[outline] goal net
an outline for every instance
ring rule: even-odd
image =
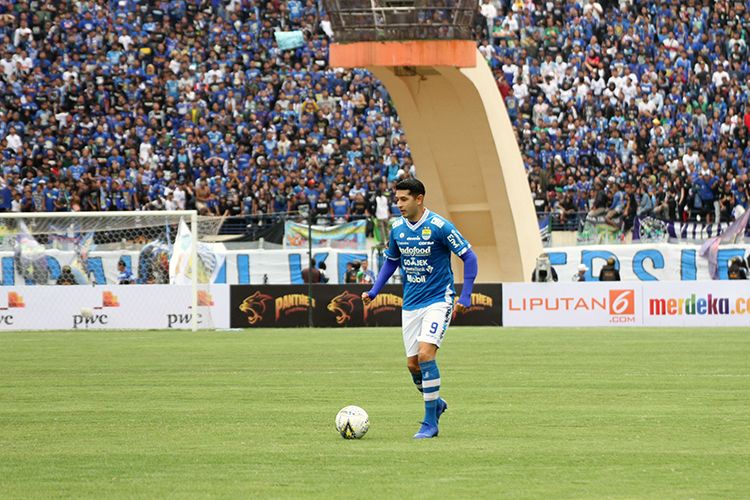
[[[152,320],[163,313],[172,315],[165,327],[196,328],[212,328],[210,289],[213,279],[223,264],[222,257],[200,240],[218,234],[223,218],[213,217],[198,217],[194,211],[144,211],[140,212],[62,213],[24,213],[0,214],[0,273],[5,291],[15,290],[16,296],[26,296],[25,309],[30,298],[44,296],[46,302],[53,301],[56,308],[80,317],[74,320],[85,326],[104,314],[102,310],[121,306],[122,299],[128,297],[129,306],[116,312],[133,315],[130,322],[116,325],[125,328],[160,327],[161,322]],[[93,304],[74,305],[82,295],[90,296]],[[112,309],[106,318],[98,318],[100,322],[112,323]],[[5,309],[0,304],[0,312],[10,309],[10,297]],[[69,312],[63,307],[66,302],[70,303]]]

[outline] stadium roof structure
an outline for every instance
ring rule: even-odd
[[[427,40],[472,40],[472,23],[476,4],[476,0],[323,0],[338,43],[377,41]]]

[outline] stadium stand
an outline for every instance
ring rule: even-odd
[[[244,0],[176,1],[98,0],[55,2],[8,0],[0,3],[0,162],[0,211],[128,210],[197,208],[202,214],[260,216],[307,210],[345,220],[375,213],[376,197],[388,194],[397,178],[417,174],[404,133],[384,87],[365,70],[343,71],[326,65],[331,26],[319,2],[298,0],[261,2]],[[729,221],[747,207],[750,117],[748,97],[750,2],[698,0],[672,1],[580,1],[482,0],[477,6],[474,30],[479,48],[493,70],[521,146],[537,211],[564,221],[586,213],[627,227],[637,215],[673,220]]]

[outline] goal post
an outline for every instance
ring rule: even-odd
[[[213,278],[223,264],[223,258],[212,251],[212,247],[200,240],[217,234],[223,221],[221,217],[199,217],[196,211],[140,211],[124,212],[0,213],[0,272],[3,289],[22,289],[28,294],[46,294],[48,302],[58,296],[64,301],[91,292],[83,288],[114,288],[134,301],[143,300],[142,309],[144,313],[153,314],[149,307],[169,308],[171,303],[175,303],[175,322],[196,331],[202,318],[202,327],[211,326],[211,302],[200,298],[210,297],[209,289]],[[87,307],[82,307],[81,314],[88,317]],[[107,305],[98,304],[93,308],[97,310]],[[138,285],[129,290],[125,285]],[[189,307],[182,303],[188,299],[189,294]],[[138,318],[133,318],[133,325],[138,324]]]

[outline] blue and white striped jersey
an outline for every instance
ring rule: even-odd
[[[388,248],[385,253],[386,258],[400,261],[400,265],[403,285],[403,310],[419,309],[438,302],[447,302],[452,304],[455,294],[450,258],[451,251],[460,257],[472,247],[450,221],[426,209],[420,220],[413,224],[402,217],[394,222],[390,235]]]

